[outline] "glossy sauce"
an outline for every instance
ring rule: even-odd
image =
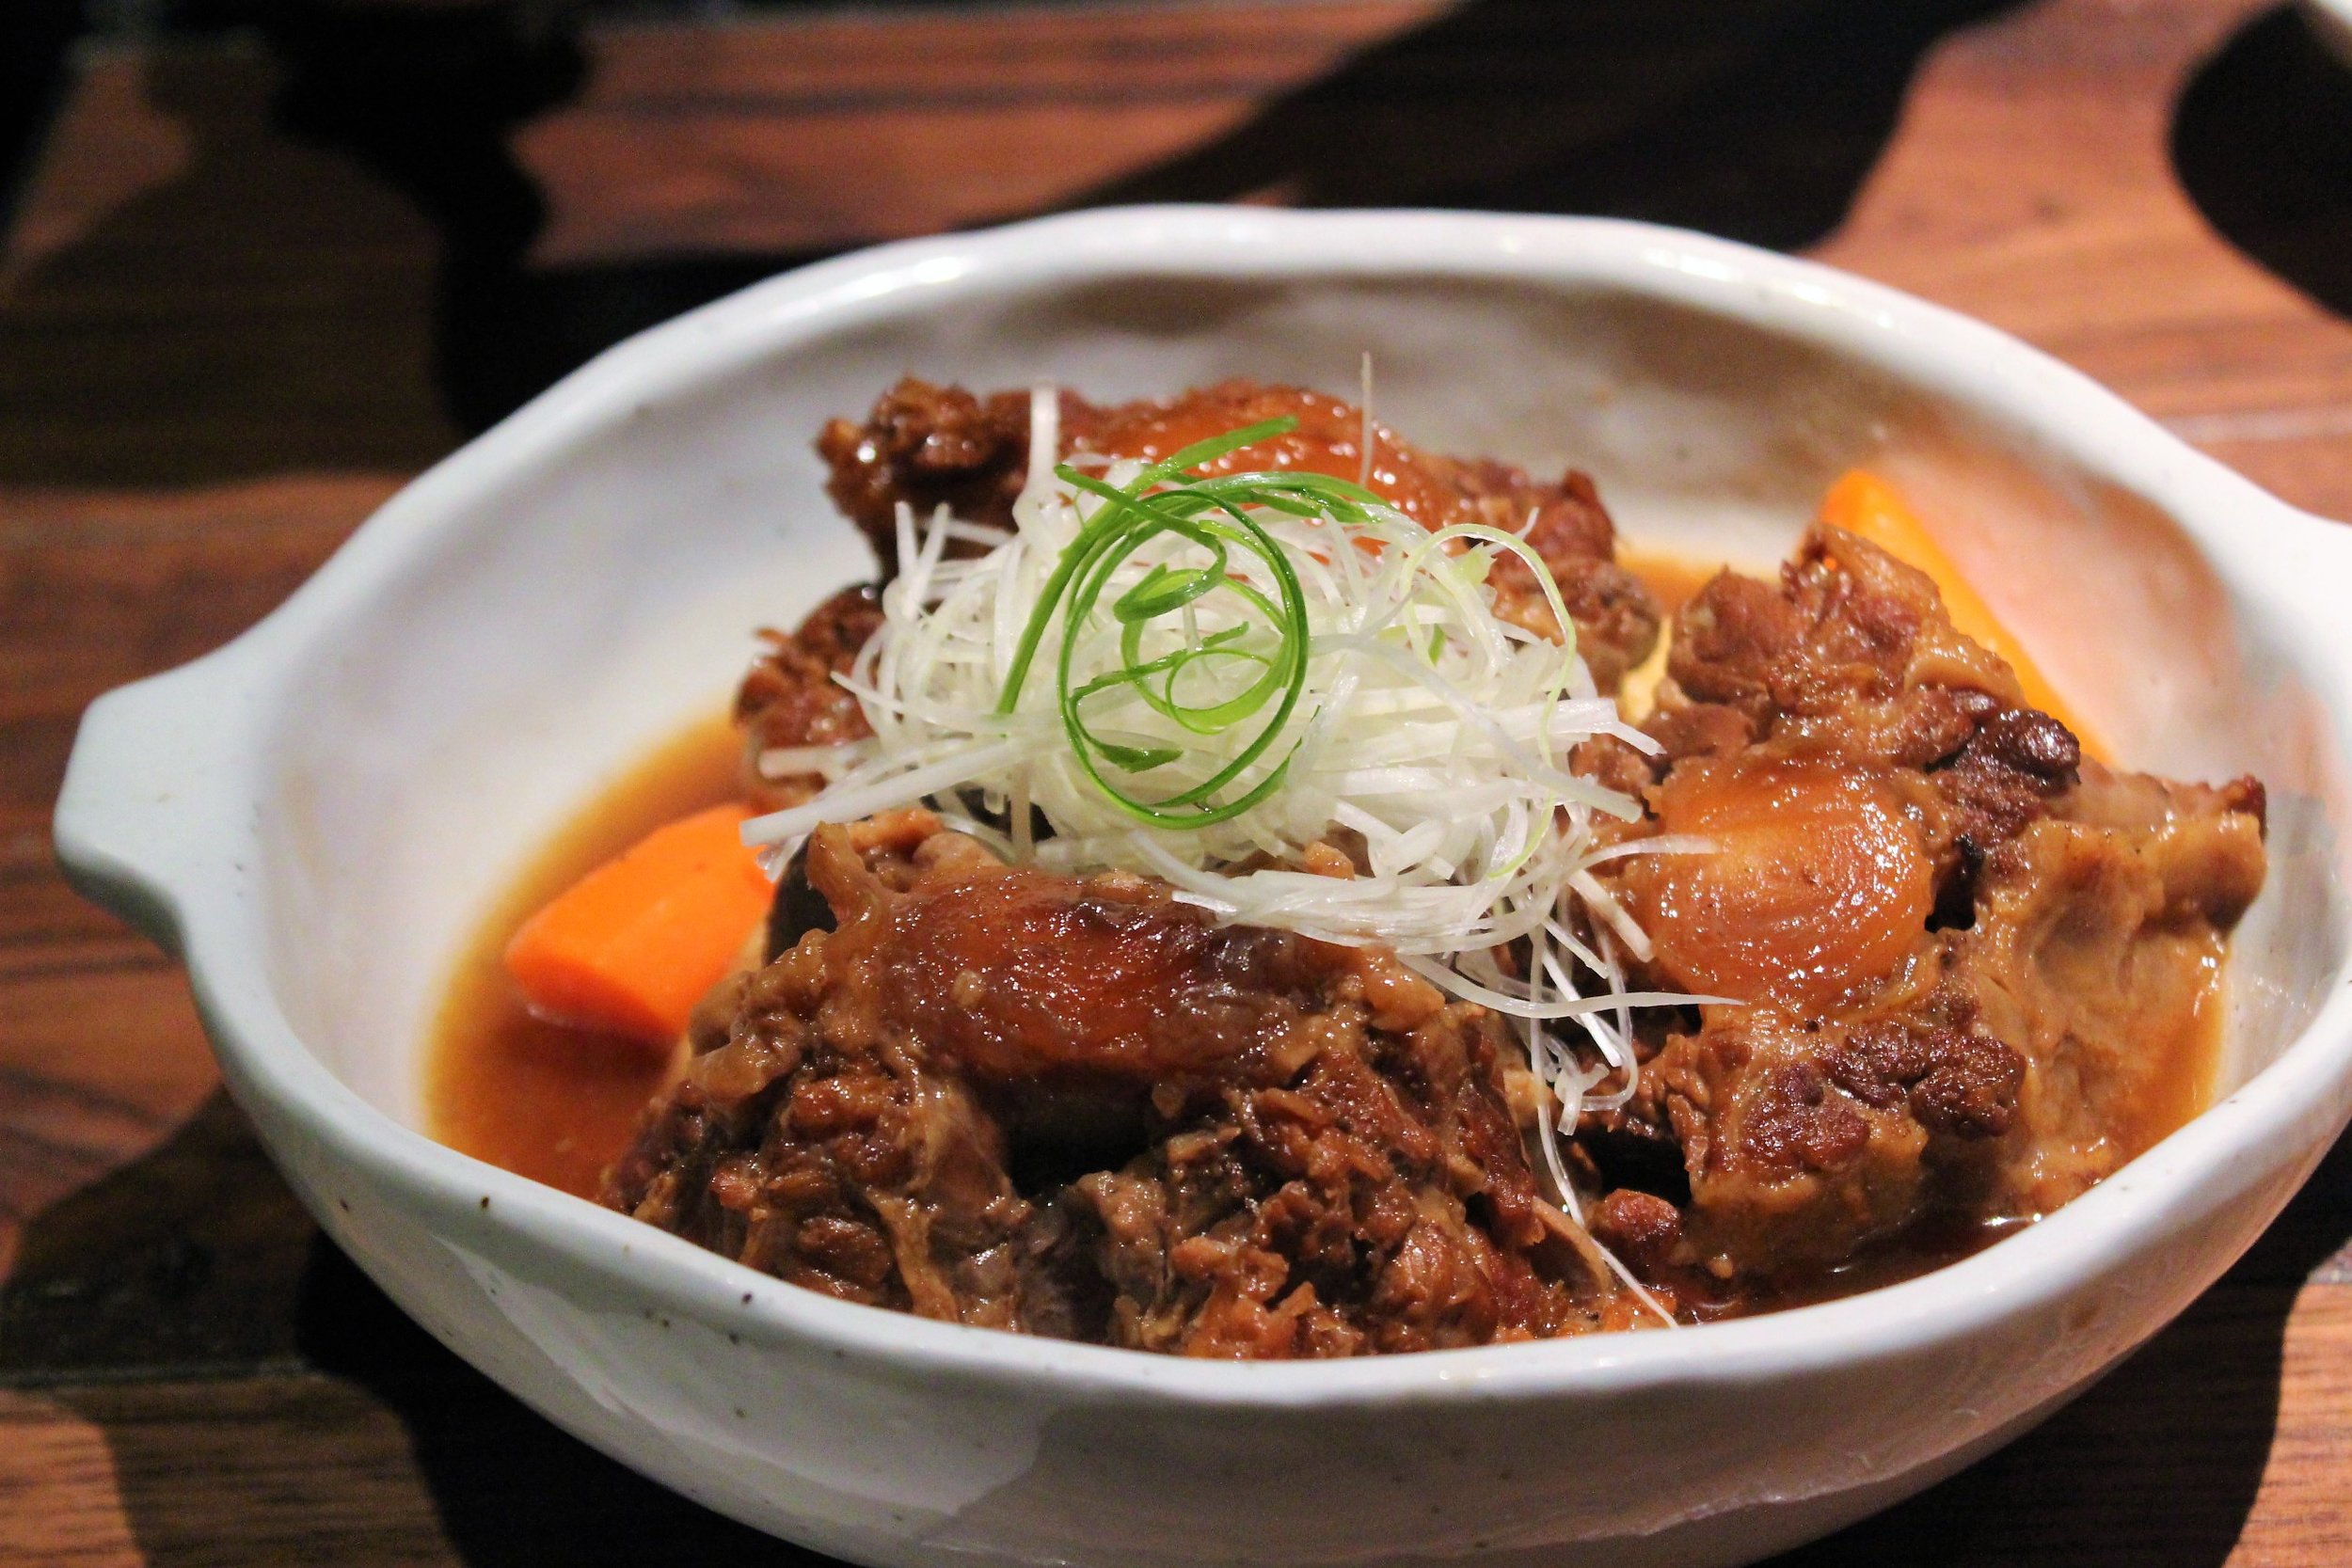
[[[641,1043],[542,1022],[524,1008],[500,961],[507,940],[531,913],[582,875],[660,825],[739,795],[739,745],[730,723],[715,715],[676,736],[618,780],[556,833],[484,919],[452,974],[426,1054],[425,1107],[431,1136],[463,1152],[578,1196],[594,1196],[603,1168],[625,1149],[640,1113],[668,1079],[673,1060]]]
[[[2159,1060],[2172,1064],[2172,1071],[2153,1074],[2141,1083],[2140,1092],[2125,1099],[2116,1123],[2120,1132],[2117,1143],[2126,1160],[2136,1158],[2213,1105],[2219,1076],[2227,1004],[2228,937],[2208,933],[2198,965],[2201,974],[2193,1007],[2176,1017],[2172,1029],[2152,1034],[2145,1045]]]
[[[1618,563],[1640,578],[1659,606],[1662,625],[1670,626],[1677,611],[1710,580],[1724,569],[1720,562],[1681,555],[1663,550],[1633,546],[1620,537],[1616,553]]]

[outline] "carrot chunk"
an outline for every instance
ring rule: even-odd
[[[750,814],[744,806],[732,803],[707,809],[659,829],[564,892],[523,923],[503,950],[504,965],[532,1013],[549,1021],[667,1046],[680,1036],[696,1003],[723,976],[769,905],[772,888],[737,831]]]
[[[1854,534],[1928,576],[1935,583],[1954,627],[2010,664],[2029,705],[2065,723],[2090,754],[2103,752],[2074,711],[2054,690],[2022,643],[2000,622],[1891,484],[1872,473],[1858,469],[1844,474],[1827,492],[1820,508],[1821,521]]]

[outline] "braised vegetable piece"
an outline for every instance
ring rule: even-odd
[[[739,829],[751,814],[742,805],[717,806],[660,829],[559,895],[518,928],[504,951],[504,964],[532,1012],[550,1021],[639,1040],[665,1049],[677,1041],[696,1003],[727,971],[765,914],[772,890],[755,855],[741,845]]]

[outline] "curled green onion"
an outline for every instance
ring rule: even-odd
[[[1245,776],[1266,763],[1295,711],[1306,686],[1311,630],[1304,589],[1279,544],[1249,515],[1256,510],[1362,524],[1381,499],[1358,484],[1310,472],[1261,472],[1204,477],[1195,470],[1218,457],[1296,428],[1296,420],[1282,417],[1193,444],[1145,468],[1122,487],[1060,465],[1057,477],[1101,503],[1059,558],[1028,618],[999,698],[998,712],[1013,713],[1044,635],[1059,616],[1061,639],[1056,696],[1066,734],[1082,768],[1110,800],[1141,822],[1166,829],[1201,829],[1239,816],[1280,788],[1297,743],[1246,786]],[[1168,744],[1133,745],[1098,734],[1087,716],[1089,701],[1122,690],[1189,733],[1218,741],[1244,731],[1220,768],[1196,784],[1154,800],[1132,792],[1104,771],[1139,776],[1183,758],[1184,751]],[[1143,657],[1146,629],[1170,616],[1184,616],[1219,594],[1240,602],[1241,620],[1155,657]],[[1093,618],[1104,608],[1118,628],[1119,666],[1081,682],[1073,665]],[[1199,561],[1157,563],[1104,606],[1112,579],[1138,549],[1170,536],[1200,552]],[[1237,690],[1201,702],[1187,702],[1180,685],[1218,666],[1249,679]],[[1236,556],[1256,558],[1274,583],[1272,594],[1232,569]]]

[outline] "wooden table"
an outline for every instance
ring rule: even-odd
[[[657,1490],[545,1426],[406,1323],[309,1226],[219,1091],[178,970],[141,940],[71,896],[54,869],[46,820],[79,708],[104,688],[199,654],[268,610],[405,477],[612,336],[797,259],[894,235],[1119,198],[1479,205],[1658,216],[1818,254],[1993,320],[2066,357],[2292,501],[2352,518],[2352,92],[2288,15],[2239,0],[2045,0],[2040,4],[1608,6],[1232,0],[1010,13],[891,11],[727,26],[618,26],[530,39],[479,8],[286,24],[277,37],[90,51],[0,254],[0,1563],[665,1563],[721,1549],[748,1563],[805,1560]],[[2339,1150],[2268,1238],[2168,1333],[2039,1432],[1947,1484],[1788,1563],[2324,1564],[2352,1558],[2352,1151]]]

